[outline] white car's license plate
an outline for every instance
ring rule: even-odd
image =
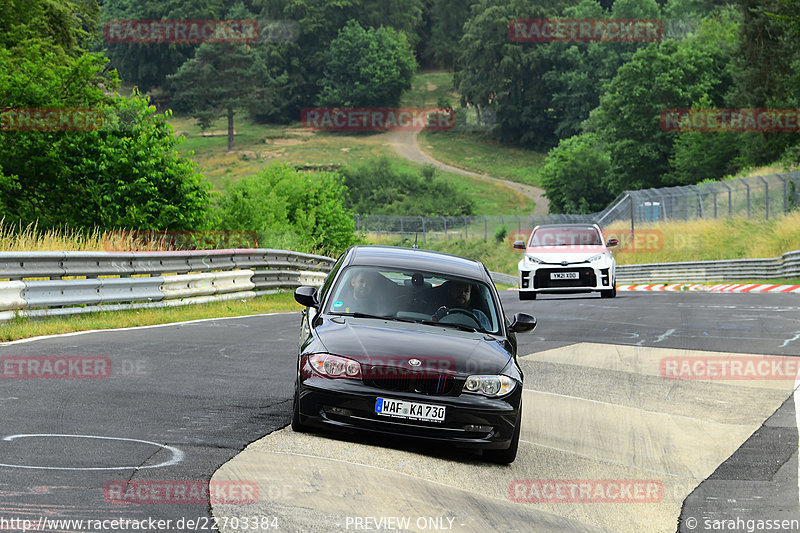
[[[579,272],[553,272],[549,275],[551,280],[566,280],[579,279]]]
[[[376,401],[375,411],[378,415],[417,420],[433,422],[444,422],[446,407],[427,404],[379,397]]]

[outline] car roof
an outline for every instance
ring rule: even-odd
[[[346,265],[351,266],[383,266],[397,268],[403,270],[415,270],[453,275],[461,277],[490,281],[487,277],[482,262],[450,254],[428,250],[393,246],[373,245],[360,245],[351,247]]]
[[[565,229],[588,228],[599,229],[598,225],[591,223],[566,223],[564,224],[544,224],[536,226],[534,229],[540,228],[545,229],[549,229],[560,228]]]

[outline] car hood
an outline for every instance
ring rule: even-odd
[[[551,262],[558,263],[562,261],[577,262],[584,261],[591,257],[600,253],[611,253],[607,247],[600,245],[593,246],[585,245],[579,246],[551,246],[529,247],[526,250],[526,254],[543,260],[547,262]]]
[[[457,374],[498,373],[505,368],[512,356],[497,339],[489,334],[468,332],[450,328],[385,320],[347,317],[326,318],[321,325],[316,328],[318,339],[328,353],[345,356],[359,361],[362,365],[402,367],[410,370],[443,372]],[[415,366],[408,360],[418,359],[419,364]]]

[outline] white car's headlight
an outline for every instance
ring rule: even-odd
[[[591,263],[603,260],[606,256],[606,254],[602,254],[602,253],[593,256],[588,259],[587,261]]]
[[[471,375],[466,380],[463,388],[463,392],[481,394],[490,397],[497,397],[505,395],[513,391],[516,385],[515,381],[507,376],[503,375]]]
[[[532,263],[539,264],[543,263],[544,262],[543,260],[536,257],[530,256],[525,256],[528,261]]]

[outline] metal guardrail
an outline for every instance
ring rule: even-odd
[[[321,285],[335,260],[327,257],[283,250],[263,249],[232,249],[228,250],[200,250],[169,252],[0,252],[0,321],[20,316],[38,316],[67,315],[98,311],[181,305],[237,298],[245,298],[305,285]]]
[[[634,283],[661,283],[678,282],[685,283],[698,282],[760,280],[800,277],[800,251],[791,251],[778,258],[766,259],[747,259],[692,262],[658,263],[631,265],[618,265],[616,271],[617,283],[629,284]]]

